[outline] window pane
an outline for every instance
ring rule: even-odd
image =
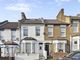
[[[61,37],[65,37],[66,35],[66,33],[62,32],[61,33]]]
[[[60,26],[61,30],[61,37],[66,37],[66,25],[62,25]]]
[[[16,40],[16,29],[12,30],[11,28],[11,40]]]
[[[48,36],[53,36],[53,25],[48,25]]]
[[[40,36],[40,26],[36,26],[36,36]]]
[[[73,21],[72,26],[73,33],[74,32],[78,32],[78,27],[79,21]]]
[[[63,43],[58,43],[58,50],[59,52],[62,51],[62,53],[64,48]]]
[[[26,47],[26,53],[31,53],[31,43],[25,43],[26,45],[25,49]]]
[[[32,50],[33,52],[31,53],[35,53],[35,43],[34,42],[32,46]]]
[[[25,27],[23,29],[23,36],[28,36],[28,29],[29,28]]]
[[[0,40],[3,40],[3,31],[5,30],[1,29],[0,30]]]

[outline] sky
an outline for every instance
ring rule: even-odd
[[[10,21],[15,21],[13,22],[20,20],[21,18],[21,12],[24,12],[27,18],[39,18],[43,17],[45,19],[55,19],[57,15],[61,8],[64,8],[65,15],[67,15],[71,16],[72,14],[72,16],[76,15],[80,13],[80,0],[0,0],[0,22],[7,20]]]

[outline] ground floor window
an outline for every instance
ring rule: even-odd
[[[26,54],[27,53],[31,53],[31,43],[25,43]]]
[[[13,57],[14,56],[16,52],[15,51],[16,48],[14,47],[8,47],[10,46],[2,48],[1,47],[1,52],[2,50],[1,56],[8,57],[8,56]]]
[[[9,56],[9,49],[6,47],[5,47],[3,52],[2,53],[4,52],[4,56]]]
[[[26,53],[30,54],[31,53],[35,53],[35,43],[22,43],[21,46],[21,51],[22,53]]]
[[[64,43],[59,43],[58,42],[57,47],[58,52],[63,52],[64,50]]]
[[[53,45],[54,49],[54,52],[65,52],[66,43],[65,39],[64,41],[59,40],[61,41],[58,40],[57,40],[53,41],[53,43],[54,47]]]

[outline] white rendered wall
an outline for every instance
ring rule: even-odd
[[[32,37],[40,41],[44,41],[44,25],[40,24],[34,24],[30,25],[29,23],[29,25],[25,24],[26,25],[21,25],[21,39],[22,39],[27,36],[23,36],[23,27],[28,27],[28,37]],[[36,35],[35,32],[36,34],[35,28],[36,26],[40,26],[40,36],[36,36]]]
[[[24,54],[20,54],[15,56],[15,60],[39,60],[39,54],[28,54],[30,55]]]
[[[11,39],[11,29],[4,29],[2,32],[3,39],[1,40],[10,41]],[[18,37],[20,41],[20,34],[19,29],[16,29],[16,30],[15,34],[17,39]],[[15,38],[15,40],[16,40],[16,39]]]

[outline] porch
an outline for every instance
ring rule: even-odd
[[[15,55],[15,60],[27,60],[25,59],[33,60],[38,59],[38,60],[42,57],[40,56],[43,56],[45,60],[47,55],[46,56],[46,52],[44,46],[45,46],[44,43],[37,40],[31,37],[25,37],[25,38],[21,40],[20,47],[20,52],[19,53]]]
[[[15,51],[16,47],[18,44],[12,41],[3,41],[5,42],[0,41],[0,60],[15,60],[15,54],[16,52]]]

